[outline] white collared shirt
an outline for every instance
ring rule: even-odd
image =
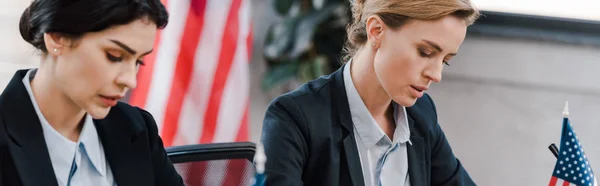
[[[345,87],[350,109],[352,120],[354,124],[354,133],[361,163],[365,186],[410,186],[408,167],[407,142],[410,143],[410,130],[408,124],[406,112],[406,108],[393,102],[394,116],[396,127],[394,132],[393,141],[384,133],[366,107],[355,87],[350,72],[351,61],[344,66],[343,72]]]
[[[86,114],[82,130],[80,134],[78,142],[74,142],[69,140],[63,136],[50,125],[41,112],[32,91],[30,81],[35,74],[37,69],[31,69],[22,80],[33,104],[36,113],[40,121],[43,131],[44,138],[46,143],[56,178],[59,186],[115,186],[116,184],[109,166],[105,157],[104,151],[91,116]]]

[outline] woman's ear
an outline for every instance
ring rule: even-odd
[[[366,22],[366,26],[367,38],[369,43],[368,44],[374,46],[372,47],[378,48],[381,42],[381,38],[383,34],[384,27],[386,26],[379,16],[375,15],[373,15],[368,18]]]
[[[43,38],[44,36],[44,42],[48,53],[55,55],[59,55],[64,46],[68,46],[68,44],[69,40],[67,38],[60,34],[56,33],[44,33]]]

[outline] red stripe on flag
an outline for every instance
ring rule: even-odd
[[[244,114],[241,121],[240,122],[241,124],[235,141],[237,142],[244,141],[248,141],[248,129],[249,111],[249,102],[248,100],[245,104]]]
[[[146,103],[147,97],[152,79],[154,67],[156,62],[156,56],[160,48],[160,42],[162,31],[162,29],[158,29],[156,34],[154,44],[154,52],[151,53],[144,57],[144,61],[145,65],[140,67],[137,75],[137,87],[131,93],[130,99],[129,99],[128,103],[134,106],[137,106],[144,109]],[[166,9],[167,7],[167,0],[161,0]]]
[[[253,24],[251,20],[249,20],[250,22],[249,31],[248,35],[246,39],[246,43],[248,59],[248,63],[250,63],[251,62],[252,54],[253,35]],[[250,19],[249,17],[248,19]]]
[[[226,24],[224,31],[218,64],[215,72],[207,109],[205,115],[203,132],[199,143],[211,143],[213,140],[215,130],[224,88],[229,76],[230,71],[236,51],[239,31],[239,18],[238,16],[241,5],[241,0],[234,0],[229,11]]]
[[[176,64],[174,75],[165,113],[162,135],[165,145],[166,146],[171,146],[178,127],[179,118],[184,98],[189,88],[192,76],[196,51],[204,25],[204,15],[206,7],[206,0],[192,0],[187,16],[186,22],[182,39],[181,38],[180,49]]]
[[[553,176],[552,176],[550,181],[549,186],[556,186],[557,181],[557,177]]]
[[[563,180],[563,186],[569,186],[570,184],[571,183],[565,180]]]

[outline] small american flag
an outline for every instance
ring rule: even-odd
[[[582,146],[579,141],[577,136],[573,130],[568,117],[568,106],[565,106],[565,108],[561,138],[560,147],[556,164],[550,181],[549,186],[576,186],[597,186],[597,182],[592,169],[585,154]]]

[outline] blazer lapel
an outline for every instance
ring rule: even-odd
[[[425,146],[423,137],[419,136],[414,126],[417,125],[413,119],[411,114],[407,114],[408,116],[409,127],[411,131],[411,135],[410,140],[412,144],[407,146],[408,162],[408,168],[411,185],[429,185],[426,175],[425,162]]]
[[[351,182],[352,180],[352,185],[364,185],[364,179],[362,173],[362,167],[360,163],[360,158],[358,155],[358,151],[356,145],[356,143],[352,134],[347,136],[343,139],[345,159],[348,166],[348,170],[350,174]]]
[[[21,181],[24,186],[34,186],[43,185],[58,186],[57,182],[43,134],[41,124],[25,87],[22,81],[28,70],[20,70],[14,76],[0,97],[1,113],[5,123],[8,135],[13,142],[9,145],[11,155],[16,169]]]
[[[362,168],[355,139],[353,128],[353,123],[352,121],[344,83],[343,71],[344,66],[332,74],[335,83],[335,87],[331,95],[334,101],[334,110],[338,111],[339,120],[338,120],[341,124],[345,135],[342,136],[344,153],[346,162],[352,183],[351,185],[358,186],[364,185],[364,180],[362,172]]]
[[[151,158],[149,157],[148,136],[144,132],[145,129],[141,128],[136,122],[143,122],[143,120],[134,120],[129,118],[137,113],[125,113],[121,110],[117,111],[118,106],[111,108],[110,112],[106,118],[101,120],[94,120],[95,125],[106,155],[107,160],[116,182],[120,186],[133,186],[142,185],[149,186],[154,185],[154,178]]]

